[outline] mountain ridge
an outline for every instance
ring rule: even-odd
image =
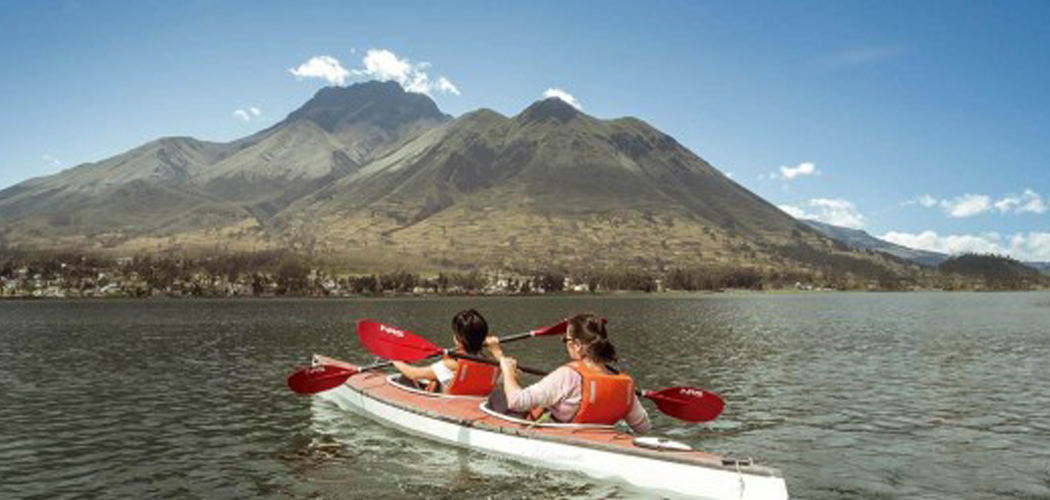
[[[895,257],[915,262],[928,267],[935,267],[951,257],[947,254],[911,248],[886,241],[875,237],[862,230],[838,226],[810,219],[800,219],[806,224],[821,232],[834,240],[839,241],[855,249],[877,251],[891,255]]]
[[[100,162],[81,166],[0,192],[0,244],[33,247],[61,245],[112,253],[223,252],[283,248],[342,260],[356,267],[431,269],[468,267],[593,269],[621,267],[656,270],[702,266],[738,267],[767,270],[827,268],[827,272],[909,274],[906,264],[845,249],[730,179],[666,133],[637,118],[598,119],[556,98],[536,101],[512,117],[482,108],[451,119],[426,96],[408,93],[393,83],[372,82],[322,90],[277,124],[227,144],[187,138],[162,138]],[[835,270],[821,256],[855,270]],[[96,190],[68,197],[83,186]]]

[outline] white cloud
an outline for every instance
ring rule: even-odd
[[[904,203],[904,205],[918,204],[926,208],[940,207],[947,214],[952,217],[959,218],[969,217],[993,211],[993,210],[1003,213],[1021,214],[1025,213],[1042,214],[1050,211],[1047,200],[1038,193],[1030,189],[1025,189],[1021,195],[1012,194],[1006,195],[995,201],[987,194],[967,194],[951,199],[939,199],[927,194],[922,195],[918,199]]]
[[[245,122],[249,122],[261,115],[261,110],[257,107],[252,106],[245,109],[238,109],[232,112],[232,116],[236,119]]]
[[[393,80],[400,82],[411,81],[413,66],[407,59],[402,59],[392,52],[384,49],[369,49],[363,59],[364,70],[354,70],[354,74],[360,74],[369,76],[382,81]]]
[[[778,208],[788,214],[797,219],[812,219],[813,217],[808,214],[803,210],[801,208],[789,205],[777,205],[777,209]]]
[[[989,196],[981,194],[966,194],[951,200],[941,200],[940,204],[947,214],[952,217],[959,218],[971,217],[991,210],[992,203]]]
[[[1050,233],[1040,232],[1030,232],[1026,235],[1020,234],[1016,234],[1010,239],[1011,255],[1017,255],[1021,260],[1046,262],[1050,261]]]
[[[1000,245],[1001,236],[996,233],[987,233],[976,235],[940,235],[934,231],[925,231],[921,233],[914,234],[902,232],[891,231],[880,237],[887,241],[912,248],[949,254],[974,253],[1005,253]]]
[[[325,55],[313,57],[296,68],[289,69],[289,72],[299,79],[316,78],[321,79],[332,85],[343,85],[347,80],[350,75],[349,71],[342,67],[341,63],[333,57]]]
[[[1047,203],[1040,194],[1030,189],[1026,189],[1021,195],[1008,195],[995,202],[994,206],[1000,212],[1027,213],[1042,214],[1048,211]]]
[[[578,100],[572,95],[566,91],[560,88],[549,88],[543,92],[542,97],[543,99],[556,98],[561,100],[569,104],[578,110],[582,110],[582,106]]]
[[[58,167],[62,166],[62,162],[49,154],[45,154],[42,156],[42,160],[43,160],[49,164],[54,167]]]
[[[779,178],[788,181],[795,179],[797,177],[817,175],[821,173],[812,162],[803,162],[794,167],[784,166],[779,167],[779,173],[776,172],[771,174],[771,178]]]
[[[834,225],[851,228],[858,229],[863,227],[865,223],[865,217],[857,211],[855,205],[849,201],[841,199],[812,199],[809,204],[822,210],[818,220]]]
[[[460,92],[456,86],[444,76],[440,76],[437,81],[437,90],[444,93],[451,93],[456,95],[460,95]]]
[[[1050,233],[1040,232],[1016,233],[1007,238],[995,232],[957,235],[940,235],[934,231],[925,231],[917,234],[891,231],[880,237],[883,239],[901,245],[913,248],[955,255],[965,253],[987,253],[1007,255],[1022,261],[1050,261]]]
[[[363,68],[350,71],[354,75],[384,81],[397,81],[406,91],[429,95],[432,91],[460,95],[459,89],[446,76],[439,76],[436,80],[432,80],[426,70],[430,68],[431,64],[427,62],[412,63],[409,59],[400,57],[391,51],[384,49],[369,49],[362,60]]]
[[[789,205],[779,205],[778,208],[798,219],[806,219],[815,220],[833,225],[855,229],[862,229],[865,224],[865,217],[858,212],[854,203],[843,199],[836,199],[816,198],[809,200],[808,205],[816,209],[814,212],[808,212],[801,208]]]

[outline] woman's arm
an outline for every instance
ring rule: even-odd
[[[485,346],[493,356],[497,360],[501,360],[504,356],[500,343],[499,338],[495,336],[491,336],[486,337],[484,344]]]
[[[651,423],[648,415],[646,411],[639,401],[637,395],[633,401],[632,407],[626,416],[624,420],[630,427],[634,433],[639,434],[647,433],[651,428]]]
[[[504,392],[507,396],[509,400],[511,394],[521,391],[521,387],[518,381],[517,359],[511,357],[503,356],[498,358],[500,363],[501,372],[503,376]]]
[[[570,395],[574,386],[573,376],[579,377],[575,371],[567,367],[562,367],[549,374],[538,382],[526,388],[522,389],[518,382],[516,372],[507,371],[508,366],[503,369],[504,377],[504,389],[509,409],[516,411],[529,411],[535,408],[547,408],[559,403]],[[507,364],[516,368],[516,361]],[[510,378],[506,375],[510,373],[515,373]],[[505,360],[514,360],[505,356]]]
[[[418,380],[422,379],[433,380],[438,380],[433,370],[430,366],[420,367],[415,366],[399,361],[392,361],[393,365],[406,377],[412,380]]]

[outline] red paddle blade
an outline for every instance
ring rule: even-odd
[[[348,368],[329,365],[320,366],[303,368],[290,375],[287,379],[287,384],[290,389],[299,394],[313,394],[331,389],[343,384],[351,376],[358,372]]]
[[[703,422],[715,419],[724,410],[724,402],[721,397],[712,392],[690,387],[672,387],[656,391],[647,391],[642,395],[654,401],[657,407],[665,414],[683,420],[691,422]]]
[[[563,335],[567,330],[568,322],[567,320],[553,325],[532,331],[531,334],[536,337],[541,336]]]
[[[423,338],[401,329],[370,320],[361,320],[358,324],[358,335],[359,339],[366,349],[375,355],[385,359],[404,361],[417,361],[433,356],[442,352],[440,348]]]

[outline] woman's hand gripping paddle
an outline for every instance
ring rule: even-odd
[[[404,361],[416,361],[445,354],[443,350],[425,340],[406,331],[370,320],[361,320],[358,324],[358,337],[368,350],[383,358]],[[383,368],[393,365],[389,361],[358,368],[323,364],[299,369],[287,378],[287,385],[295,392],[301,394],[313,394],[340,386],[351,376],[361,372]],[[567,320],[556,324],[527,332],[500,338],[500,344],[534,337],[565,334],[567,326]]]

